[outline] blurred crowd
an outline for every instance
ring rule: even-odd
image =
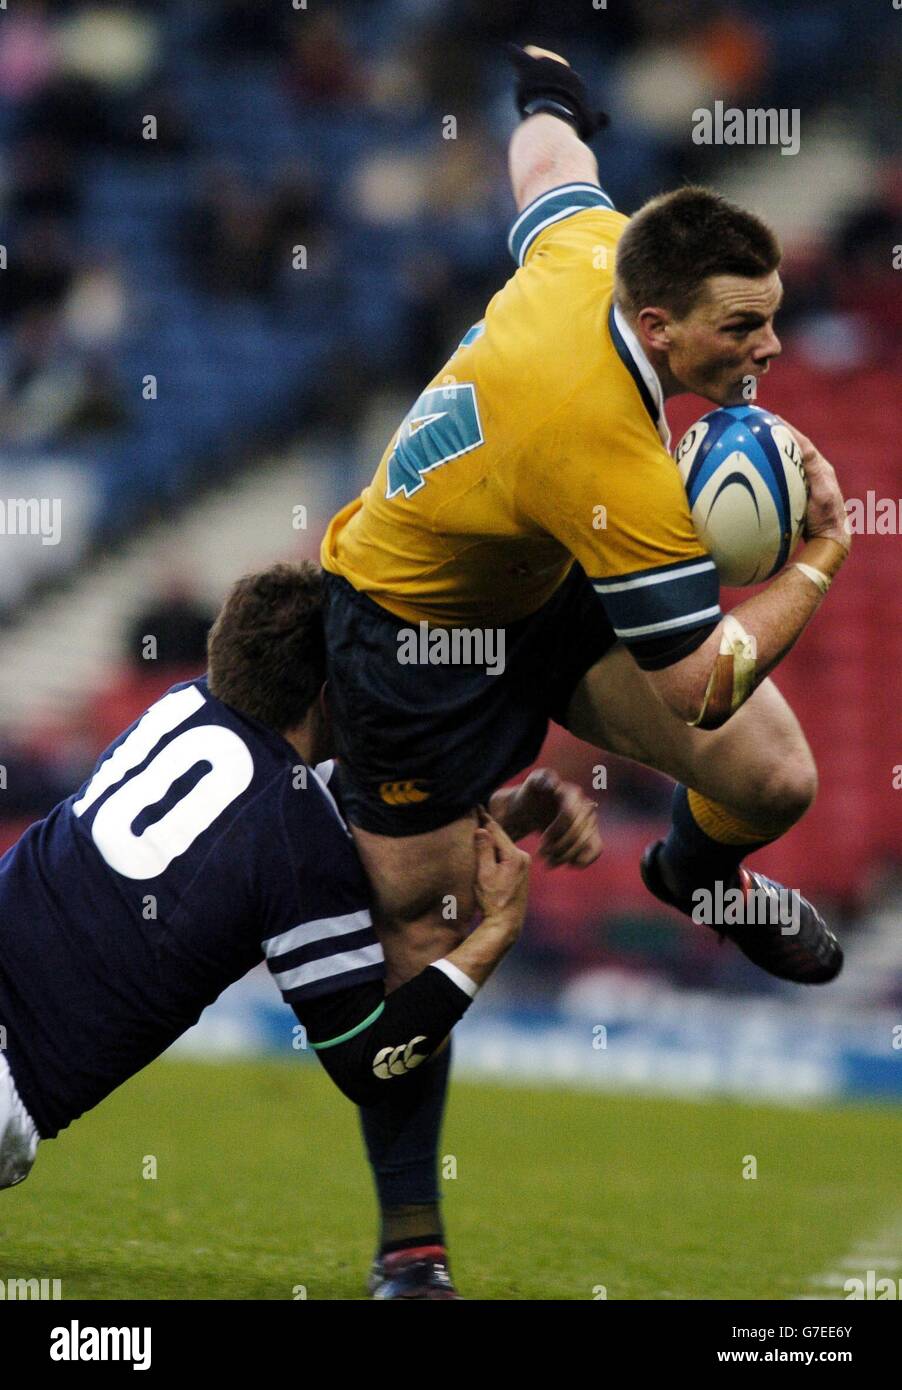
[[[196,594],[190,577],[175,572],[162,582],[156,592],[136,603],[121,632],[119,667],[112,681],[99,686],[86,702],[71,709],[64,723],[52,725],[39,721],[24,735],[14,736],[0,724],[0,853],[18,826],[46,814],[61,800],[71,795],[91,773],[99,753],[139,716],[149,704],[173,684],[200,675],[206,668],[206,637],[215,615]],[[14,827],[4,834],[3,820]]]
[[[726,151],[691,143],[687,116],[702,101],[802,105],[807,129],[824,111],[852,124],[868,152],[870,191],[851,213],[838,212],[820,236],[791,247],[784,330],[797,325],[816,357],[861,360],[898,350],[901,298],[888,249],[899,239],[900,184],[891,137],[900,108],[891,15],[859,14],[838,0],[811,3],[624,0],[589,12],[582,0],[507,0],[500,4],[348,0],[326,9],[296,9],[281,0],[145,3],[92,0],[18,0],[0,22],[0,126],[7,152],[0,189],[0,221],[8,259],[1,308],[0,428],[9,446],[84,448],[141,434],[140,400],[123,370],[122,347],[137,338],[151,361],[158,299],[200,294],[195,330],[204,333],[204,300],[256,306],[299,336],[334,325],[296,397],[299,414],[340,425],[366,388],[390,386],[408,395],[431,374],[509,271],[502,232],[512,210],[504,173],[504,140],[513,120],[502,41],[531,39],[563,50],[602,91],[615,119],[600,148],[604,182],[624,210],[684,178],[716,178]],[[123,224],[89,215],[98,162],[130,172],[134,190],[153,166],[169,169],[178,216],[166,220],[163,263],[142,279],[142,249]],[[132,484],[152,495],[155,478],[152,458]],[[158,448],[179,449],[178,417]],[[147,240],[164,208],[145,207]],[[296,247],[304,247],[304,275],[294,273]],[[198,84],[210,94],[207,108],[195,102]],[[196,459],[178,463],[189,483]]]

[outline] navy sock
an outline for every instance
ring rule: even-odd
[[[450,1039],[442,1051],[414,1073],[378,1107],[359,1107],[361,1124],[378,1197],[381,1218],[380,1253],[423,1245],[440,1245],[444,1243],[438,1183],[438,1150],[450,1069],[451,1045]]]
[[[690,810],[687,789],[683,784],[676,784],[672,801],[672,826],[659,855],[676,882],[678,895],[687,896],[699,888],[712,888],[717,880],[727,884],[732,881],[740,864],[745,857],[769,841],[738,845],[726,845],[711,838],[696,822]]]

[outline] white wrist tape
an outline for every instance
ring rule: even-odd
[[[832,582],[831,578],[820,570],[803,562],[794,562],[793,567],[798,568],[807,578],[813,582],[822,594],[826,594],[828,591]]]
[[[444,958],[432,963],[432,967],[441,971],[456,985],[472,999],[476,996],[480,986],[458,967],[448,960]]]

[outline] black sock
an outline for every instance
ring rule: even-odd
[[[438,1149],[450,1068],[451,1042],[447,1045],[380,1106],[359,1108],[362,1128],[379,1201],[381,1221],[380,1252],[385,1254],[405,1248],[444,1244],[438,1184]]]

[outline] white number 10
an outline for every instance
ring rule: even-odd
[[[92,837],[103,858],[112,869],[130,879],[141,880],[157,877],[245,790],[253,778],[254,766],[250,752],[240,736],[222,726],[210,724],[189,729],[166,745],[141,772],[109,797],[93,820]],[[128,771],[140,764],[163,738],[203,706],[205,698],[195,685],[166,695],[146,712],[130,735],[101,766],[72,810],[80,817],[104,792],[121,781]],[[137,836],[131,826],[142,811],[162,800],[176,780],[202,760],[211,763],[211,769],[167,813]]]

